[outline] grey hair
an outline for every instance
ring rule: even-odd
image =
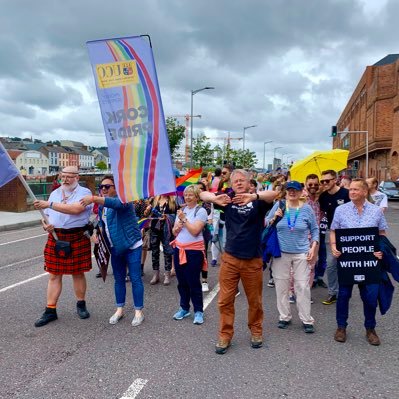
[[[231,172],[230,180],[232,181],[234,176],[237,174],[240,174],[244,176],[247,181],[250,181],[250,175],[246,170],[242,169],[234,169],[232,173]]]
[[[200,198],[200,191],[196,184],[191,184],[184,189],[183,194],[183,195],[187,192],[191,192],[196,196],[197,200],[197,202]]]

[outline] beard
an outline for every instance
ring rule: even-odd
[[[64,190],[65,191],[70,193],[71,192],[77,187],[78,183],[78,181],[77,180],[70,184],[67,184],[63,183],[62,186]]]

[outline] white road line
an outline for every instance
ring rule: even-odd
[[[10,289],[14,288],[18,286],[29,282],[40,278],[46,275],[48,275],[47,271],[46,273],[41,274],[26,280],[22,281],[19,282],[1,289],[0,288],[0,293],[4,292]]]
[[[8,242],[4,243],[1,243],[0,246],[6,245],[14,243],[23,241],[39,237],[43,236],[47,236],[48,234],[49,233],[46,233],[38,235],[25,238],[21,239]]]
[[[41,258],[43,258],[44,255],[41,255],[34,257],[17,262],[3,266],[0,267],[0,270],[4,269],[21,264],[29,261]]]
[[[217,283],[214,287],[204,299],[203,304],[203,310],[205,310],[209,305],[218,293],[220,288],[219,285],[219,283]]]
[[[130,385],[128,389],[123,395],[120,399],[133,399],[137,397],[137,396],[144,387],[147,384],[148,380],[138,378]]]

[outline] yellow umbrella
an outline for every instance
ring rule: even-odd
[[[340,149],[333,149],[335,150],[323,151],[317,151],[305,158],[294,163],[290,169],[291,179],[301,182],[305,182],[306,177],[310,174],[315,174],[321,177],[321,173],[326,170],[331,169],[337,172],[347,168],[347,162],[349,151]]]

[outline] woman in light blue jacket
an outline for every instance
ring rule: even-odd
[[[99,224],[102,229],[104,237],[111,252],[111,261],[115,282],[116,311],[109,320],[109,324],[116,324],[124,315],[123,309],[125,305],[126,291],[126,264],[128,268],[131,282],[135,314],[132,322],[132,326],[139,326],[144,320],[143,308],[144,302],[144,288],[141,276],[141,263],[142,241],[133,204],[129,203],[123,204],[117,196],[113,176],[105,176],[99,186],[102,196],[86,196],[81,201],[82,204],[96,203],[100,205],[99,212]]]

